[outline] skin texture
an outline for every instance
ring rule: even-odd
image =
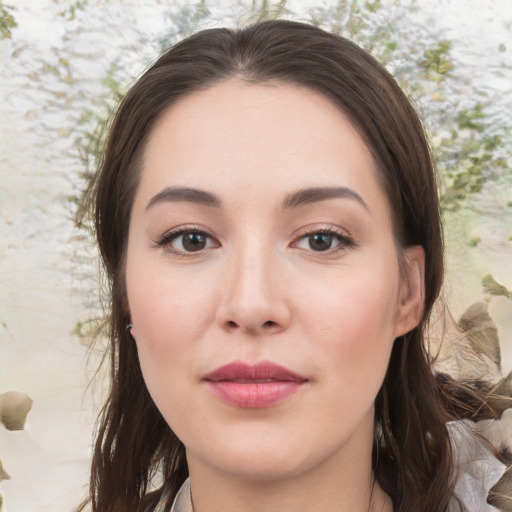
[[[195,512],[230,511],[341,511],[392,510],[391,503],[376,484],[372,494],[371,454],[374,418],[373,403],[384,377],[394,339],[417,325],[421,311],[424,258],[421,247],[405,249],[405,279],[401,278],[387,200],[378,183],[369,150],[350,123],[330,101],[315,92],[290,84],[251,85],[235,79],[183,98],[163,114],[153,130],[145,154],[131,218],[126,265],[128,303],[144,378],[158,409],[186,447]],[[298,392],[271,407],[246,409],[227,404],[214,396],[203,378],[207,373],[236,360],[251,364],[270,360],[307,379]],[[311,187],[346,187],[362,199],[348,195],[283,206],[292,193]],[[194,188],[214,194],[220,206],[198,203],[189,196],[164,200],[159,194],[170,187]],[[190,252],[181,235],[169,236],[179,230],[207,233],[204,249]],[[308,236],[334,229],[331,248],[320,252]]]

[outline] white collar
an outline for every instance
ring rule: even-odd
[[[188,477],[179,490],[177,494],[170,512],[193,512],[192,500],[191,499],[190,480]]]

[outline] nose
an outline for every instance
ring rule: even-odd
[[[286,284],[279,264],[278,257],[270,251],[265,251],[253,244],[244,250],[240,250],[229,259],[225,276],[225,284],[217,314],[217,322],[225,330],[232,332],[242,332],[254,336],[275,334],[281,332],[287,328],[290,322],[290,305],[285,292]]]

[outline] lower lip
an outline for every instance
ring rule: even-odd
[[[298,392],[304,384],[304,382],[294,381],[281,381],[250,383],[246,383],[227,381],[220,381],[216,382],[208,381],[209,388],[217,398],[228,404],[244,408],[261,408],[270,407],[279,403]]]

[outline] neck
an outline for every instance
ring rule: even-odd
[[[382,490],[374,477],[371,458],[372,454],[373,420],[369,430],[370,442],[361,443],[361,439],[352,439],[341,448],[308,470],[286,475],[274,475],[267,477],[242,476],[214,470],[208,465],[203,463],[187,452],[189,465],[194,512],[296,512],[393,512],[392,501]]]
[[[390,497],[381,490],[376,481],[373,487],[353,489],[342,496],[338,489],[329,489],[322,485],[320,489],[300,488],[295,485],[284,486],[281,481],[278,485],[262,483],[260,487],[252,485],[248,486],[242,481],[242,485],[226,486],[217,489],[215,493],[208,492],[204,493],[197,492],[196,486],[193,484],[193,512],[215,512],[219,511],[228,512],[284,512],[393,512],[393,506]],[[225,493],[224,497],[220,498],[220,492]],[[328,494],[321,494],[321,491]]]
[[[376,481],[369,479],[364,482],[354,482],[350,475],[343,471],[337,472],[338,480],[328,482],[302,478],[298,479],[291,478],[257,483],[239,479],[220,479],[210,483],[207,487],[196,485],[198,482],[191,477],[194,512],[266,512],[270,511],[275,512],[393,512],[392,501],[382,490]]]

